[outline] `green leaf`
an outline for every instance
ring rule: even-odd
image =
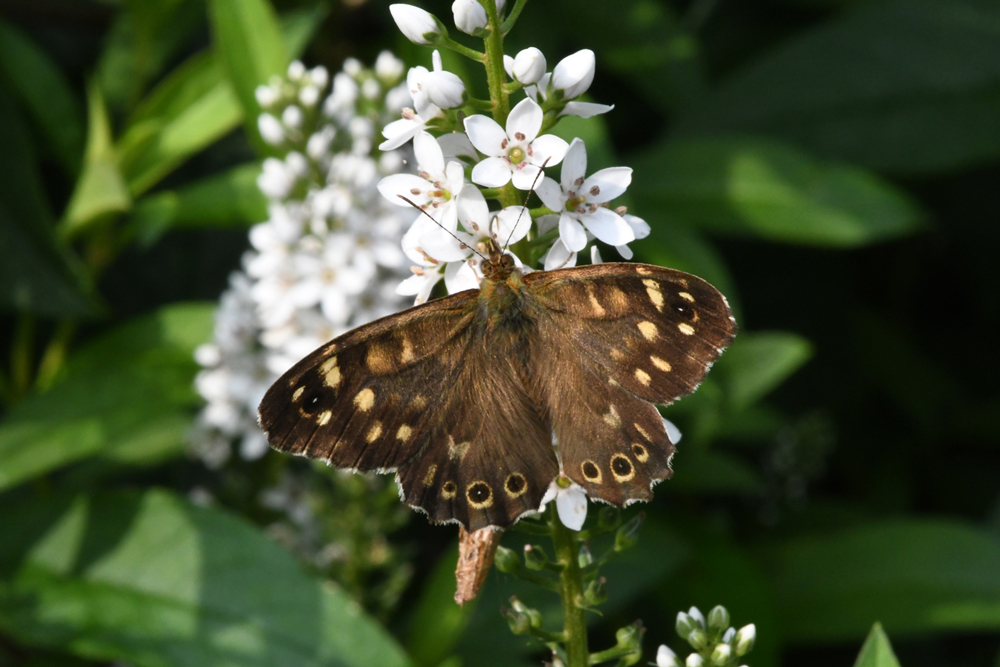
[[[0,531],[5,537],[0,559],[0,625],[5,635],[23,644],[55,648],[95,660],[128,662],[139,667],[229,667],[233,666],[284,667],[403,667],[407,660],[393,639],[336,586],[307,575],[294,558],[253,526],[220,510],[193,507],[168,491],[152,490],[141,493],[114,493],[68,498],[41,498],[18,508],[9,508],[0,517]]]
[[[1000,539],[995,534],[958,521],[898,519],[854,527],[832,534],[793,538],[761,550],[762,562],[772,577],[784,636],[793,643],[851,639],[863,636],[876,618],[895,636],[954,630],[999,629],[1000,621]]]
[[[267,217],[267,201],[255,183],[261,171],[259,164],[254,163],[240,166],[173,191],[158,192],[139,201],[130,217],[130,226],[144,244],[151,244],[170,228],[246,227]]]
[[[116,214],[127,211],[131,208],[132,200],[120,170],[112,138],[111,121],[102,95],[97,86],[92,84],[88,89],[88,109],[89,121],[87,145],[82,172],[66,209],[62,223],[62,231],[70,237],[86,228]]]
[[[728,494],[757,497],[763,489],[763,484],[756,470],[734,456],[714,449],[702,447],[682,447],[673,462],[675,473],[671,480],[669,487],[671,493],[707,495]]]
[[[82,110],[68,83],[57,65],[50,60],[49,56],[13,25],[0,20],[0,69],[31,113],[47,142],[67,173],[75,175],[80,164],[84,141],[84,130]]]
[[[476,609],[479,598],[461,606],[456,604],[454,598],[456,586],[455,570],[457,565],[458,546],[455,542],[447,550],[425,582],[419,598],[411,613],[406,639],[407,652],[416,667],[436,667],[449,657],[467,625],[472,612]]]
[[[631,192],[643,211],[660,209],[664,218],[718,232],[757,236],[776,241],[819,246],[853,247],[911,234],[921,229],[921,212],[908,196],[870,172],[850,166],[820,162],[787,145],[777,142],[735,137],[673,140],[629,160],[635,170]]]
[[[731,346],[718,361],[715,368],[719,377],[723,378],[731,403],[738,408],[748,406],[757,401],[778,386],[803,365],[812,355],[812,347],[806,339],[788,332],[745,332],[738,335]]]
[[[195,347],[211,338],[213,306],[209,305],[173,305],[115,329],[85,346],[70,358],[63,380],[44,393],[34,394],[12,408],[0,428],[0,490],[97,454],[110,459],[135,461],[145,455],[156,460],[182,452],[192,408],[201,402],[192,385],[197,366],[193,358]]]
[[[855,663],[855,667],[901,667],[893,651],[890,643],[880,623],[876,622],[873,626],[865,642]]]
[[[254,93],[258,86],[267,83],[272,76],[284,74],[290,60],[279,22],[273,8],[267,0],[210,0],[209,5],[216,52],[239,100],[244,113],[245,126],[248,136],[255,137],[261,146],[256,120],[261,111]]]
[[[692,108],[679,123],[679,134],[732,132],[766,134],[799,144],[824,157],[860,163],[872,168],[915,174],[951,170],[1000,157],[1000,51],[1000,5],[985,0],[900,0],[886,3],[873,3],[800,35],[740,71],[704,102]]]

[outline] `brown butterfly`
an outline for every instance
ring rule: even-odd
[[[584,487],[590,497],[620,506],[652,497],[651,486],[671,475],[670,460],[675,449],[654,404],[667,404],[694,391],[737,331],[726,299],[706,281],[692,275],[656,266],[617,262],[526,274],[491,241],[480,288],[457,293],[380,319],[338,337],[297,363],[268,390],[259,408],[259,421],[274,448],[357,471],[395,472],[403,500],[436,522],[456,521],[471,532],[490,526],[504,528],[539,507],[543,494],[560,473]]]

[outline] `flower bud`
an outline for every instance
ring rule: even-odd
[[[508,608],[502,608],[501,613],[508,622],[511,632],[516,635],[528,634],[531,626],[527,615]]]
[[[635,545],[638,540],[638,532],[642,522],[645,517],[645,513],[640,513],[631,520],[619,528],[616,534],[614,547],[615,551],[622,551]]]
[[[539,570],[543,569],[547,561],[546,555],[542,548],[527,544],[524,548],[524,561],[527,568],[531,570]]]
[[[606,578],[600,577],[589,583],[583,593],[584,602],[589,605],[594,606],[604,603],[607,599],[607,595]]]
[[[279,120],[271,114],[263,113],[258,118],[258,129],[265,142],[272,145],[279,145],[285,140],[285,132]]]
[[[713,664],[721,667],[728,663],[732,656],[732,649],[730,645],[722,643],[716,646],[711,655],[710,659]]]
[[[494,560],[495,567],[502,572],[512,574],[520,572],[522,568],[522,563],[514,551],[505,547],[499,546],[495,555]]]
[[[677,659],[676,654],[666,645],[660,645],[657,652],[656,659],[656,667],[680,667],[680,663]]]
[[[616,529],[621,523],[621,513],[618,508],[611,506],[605,506],[599,511],[598,528],[602,531],[608,531]]]
[[[407,4],[392,4],[389,9],[393,18],[401,32],[413,43],[424,45],[430,44],[440,35],[446,35],[447,31],[437,18],[423,9]]]
[[[722,637],[721,641],[727,643],[732,643],[732,640],[736,633],[736,629],[731,627],[725,631]]]
[[[536,628],[541,627],[542,620],[541,613],[537,610],[524,605],[516,596],[511,596],[510,601],[513,610],[517,613],[522,615],[527,618],[530,626]]]
[[[589,549],[585,544],[581,544],[578,553],[578,563],[581,568],[585,568],[593,563],[593,557]]]
[[[696,622],[687,614],[684,612],[678,612],[675,628],[679,636],[685,640],[697,626]]]
[[[513,60],[511,76],[517,81],[522,84],[528,85],[537,83],[546,72],[546,61],[544,56],[540,50],[534,47],[530,47],[519,52]]]
[[[696,628],[686,638],[690,645],[697,650],[702,650],[708,646],[708,636],[706,632],[700,628]]]
[[[645,630],[640,620],[627,626],[623,627],[616,631],[616,641],[618,647],[633,650],[640,649],[642,640]]]
[[[756,635],[756,630],[755,625],[751,623],[743,627],[737,632],[733,643],[735,647],[735,651],[738,656],[742,656],[748,653],[754,646]]]
[[[553,71],[550,86],[555,91],[561,90],[564,99],[573,99],[587,91],[593,81],[596,63],[593,51],[584,49],[563,59],[558,63]]]
[[[703,630],[706,626],[705,620],[700,610],[696,606],[692,606],[688,611],[688,614]]]
[[[455,25],[461,31],[471,35],[477,35],[487,26],[488,20],[486,12],[482,5],[476,0],[455,0],[452,5]]]
[[[255,90],[255,97],[259,105],[263,108],[268,108],[279,100],[279,92],[270,86],[266,85],[260,85]]]
[[[461,79],[454,73],[442,70],[429,72],[424,76],[422,83],[424,91],[431,102],[441,108],[454,108],[462,105],[465,92],[465,86]]]
[[[722,605],[718,605],[709,612],[707,622],[709,628],[722,631],[729,627],[730,619],[729,612]]]
[[[691,653],[687,658],[685,662],[686,667],[704,667],[704,660],[701,655],[695,653]]]

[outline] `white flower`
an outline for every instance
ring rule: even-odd
[[[263,163],[262,172],[257,181],[258,186],[266,196],[274,198],[282,198],[287,196],[295,185],[295,175],[286,166],[284,162],[276,158],[266,158]]]
[[[442,272],[443,266],[438,260],[431,257],[421,248],[421,236],[428,231],[427,227],[421,224],[420,218],[425,218],[421,215],[402,239],[402,247],[404,252],[414,263],[411,267],[412,275],[399,283],[395,290],[397,294],[405,296],[415,296],[414,305],[419,305],[427,301],[434,287],[444,276]]]
[[[442,70],[437,69],[433,72],[428,72],[423,83],[430,102],[440,108],[453,108],[461,106],[464,102],[465,86],[461,79],[454,73]]]
[[[756,631],[755,624],[751,623],[741,628],[736,634],[733,643],[737,656],[743,656],[753,648],[756,637]]]
[[[583,49],[561,60],[554,69],[549,84],[552,90],[561,91],[564,99],[572,99],[578,97],[588,90],[593,80],[595,72],[595,57],[593,51],[587,49]]]
[[[411,206],[400,195],[410,200],[449,230],[454,231],[457,225],[457,200],[464,187],[464,170],[460,162],[452,161],[445,164],[442,150],[436,139],[427,132],[420,132],[414,139],[414,153],[418,168],[418,174],[396,174],[385,177],[378,184],[379,191],[388,201],[399,206]]]
[[[587,243],[587,230],[602,242],[615,246],[627,244],[635,239],[635,234],[629,224],[617,213],[601,205],[623,194],[631,180],[631,169],[626,167],[604,168],[586,179],[586,154],[584,142],[577,137],[567,150],[561,173],[561,185],[547,176],[537,188],[537,194],[548,208],[560,214],[559,227],[560,238],[568,250],[575,252],[583,249]]]
[[[543,119],[542,108],[532,100],[524,99],[512,109],[507,119],[506,132],[492,119],[482,115],[469,116],[465,120],[465,127],[471,141],[478,150],[488,156],[474,167],[472,174],[473,181],[486,187],[501,187],[512,180],[516,189],[527,190],[531,188],[543,165],[552,166],[562,161],[567,149],[566,141],[554,135],[538,135]]]
[[[393,18],[401,32],[413,43],[423,45],[430,44],[432,39],[443,32],[443,27],[433,15],[426,11],[412,5],[404,4],[392,4],[389,9]]]
[[[457,76],[443,70],[439,52],[432,53],[433,72],[421,66],[413,67],[408,71],[406,84],[413,101],[414,109],[404,108],[401,119],[388,124],[383,130],[383,136],[387,138],[378,148],[383,151],[392,150],[401,146],[425,128],[429,121],[442,115],[441,108],[434,103],[430,96],[432,92],[438,100],[447,103],[453,102],[455,94],[461,95],[464,91],[464,85]]]
[[[458,29],[470,35],[476,35],[486,27],[488,20],[486,12],[482,5],[476,0],[455,0],[452,5],[455,24]]]
[[[564,484],[568,481],[560,477],[553,481],[543,497],[539,511],[544,511],[546,505],[554,499],[556,503],[558,516],[563,525],[575,531],[581,530],[587,516],[587,495],[585,489],[573,482],[569,482],[567,486],[560,485],[560,479]]]
[[[570,115],[586,118],[605,113],[613,109],[615,105],[607,105],[575,101],[568,101],[559,113],[559,117]],[[548,88],[553,74],[546,74],[539,80],[537,85],[527,86],[524,91],[530,98],[538,102],[540,98],[543,103],[547,100],[549,92]]]
[[[642,219],[636,216],[629,214],[622,215],[622,217],[632,230],[636,241],[648,237],[651,230],[649,225]],[[622,257],[629,260],[633,258],[633,253],[631,249],[628,245],[620,245],[615,247]]]
[[[706,627],[706,623],[704,617],[702,613],[696,606],[693,606],[688,610],[687,615],[694,621],[703,629]]]
[[[702,656],[696,653],[691,653],[687,658],[685,662],[686,667],[704,667],[704,660]]]
[[[306,69],[303,63],[298,60],[294,60],[289,65],[287,72],[288,78],[293,82],[299,82],[306,73]]]
[[[258,118],[258,129],[264,141],[271,145],[278,146],[285,140],[285,132],[280,121],[275,117],[268,113],[263,113]],[[258,90],[264,89],[269,90],[261,86]]]
[[[302,110],[298,106],[292,105],[288,105],[284,110],[282,114],[282,123],[287,127],[291,129],[298,129],[301,127],[304,117]]]
[[[720,643],[713,649],[710,659],[713,664],[721,667],[728,663],[732,656],[732,647],[729,645],[724,643]]]
[[[255,90],[255,97],[259,105],[263,108],[267,108],[277,102],[280,97],[280,92],[274,88],[268,85],[260,85]]]
[[[664,427],[671,443],[676,445],[680,441],[682,436],[681,432],[677,426],[667,419],[662,419]]]
[[[680,667],[680,663],[678,661],[675,653],[666,645],[660,645],[657,652],[656,659],[656,667]]]
[[[504,63],[508,74],[515,80],[524,85],[536,84],[546,74],[546,59],[540,50],[534,47],[530,47],[519,52],[514,58],[504,56]]]
[[[401,77],[404,70],[404,63],[393,55],[390,51],[383,51],[378,55],[374,67],[375,74],[386,83],[394,83]]]

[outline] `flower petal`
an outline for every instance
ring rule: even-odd
[[[616,246],[616,250],[624,259],[629,260],[633,259],[634,253],[628,245],[620,245]]]
[[[436,227],[426,231],[419,239],[419,246],[430,256],[442,262],[450,262],[461,261],[467,258],[472,252],[467,248],[462,248],[462,242],[441,228]]]
[[[575,531],[581,530],[586,519],[587,509],[587,496],[583,488],[574,484],[568,488],[561,490],[556,496],[556,505],[560,521],[568,528]]]
[[[528,158],[529,162],[540,167],[544,164],[545,166],[549,167],[557,165],[563,160],[568,148],[567,142],[563,139],[554,135],[547,134],[537,137],[531,144],[531,154]]]
[[[561,239],[557,239],[543,259],[543,269],[547,271],[556,270],[563,268],[571,267],[576,265],[577,253],[569,251]]]
[[[379,150],[384,151],[393,150],[400,147],[412,138],[418,132],[424,128],[424,122],[411,119],[401,118],[386,125],[383,129],[382,133],[386,140],[379,145]]]
[[[583,140],[579,138],[575,138],[566,151],[561,171],[561,183],[563,190],[567,192],[571,191],[580,192],[580,187],[576,182],[586,177],[587,160],[586,149]]]
[[[449,294],[454,294],[466,290],[479,288],[479,276],[473,267],[469,265],[468,261],[450,263],[446,266],[445,277],[446,286]]]
[[[436,139],[429,133],[425,131],[420,131],[414,137],[413,150],[418,169],[426,172],[436,177],[445,173],[445,163],[443,153]]]
[[[565,213],[560,216],[559,225],[559,230],[560,238],[569,250],[573,252],[577,252],[583,249],[587,243],[587,236],[583,226],[577,220]]]
[[[604,207],[600,207],[593,213],[589,213],[581,216],[580,221],[597,239],[609,245],[616,246],[626,244],[636,239],[631,228],[620,215]]]
[[[497,234],[499,242],[505,247],[513,243],[517,243],[527,235],[532,225],[532,219],[526,208],[522,206],[509,206],[500,211],[497,215]]]
[[[682,435],[680,430],[669,420],[663,419],[664,426],[671,443],[676,444],[681,440]]]
[[[628,167],[614,167],[600,170],[586,179],[580,189],[581,193],[586,195],[588,203],[603,203],[611,200],[623,194],[631,182],[632,169]],[[591,195],[591,190],[596,187],[598,188],[599,194]]]
[[[519,168],[512,170],[512,181],[515,188],[525,191],[531,190],[535,186],[541,181],[538,177],[542,170],[539,167],[529,163],[525,162],[518,165]]]
[[[454,158],[468,158],[473,162],[479,161],[478,155],[474,147],[466,134],[461,132],[452,132],[443,135],[437,138],[439,144],[446,160],[450,160]]]
[[[477,114],[466,118],[464,124],[468,137],[477,150],[486,155],[497,157],[504,154],[503,143],[507,138],[506,132],[494,120],[486,116]]]
[[[598,115],[606,113],[614,109],[614,105],[608,105],[593,103],[574,101],[569,101],[559,115],[559,117],[566,116],[575,116],[586,119]]]
[[[625,214],[623,217],[632,229],[637,240],[649,236],[651,229],[648,223],[637,216],[629,214]]]
[[[419,205],[426,204],[429,200],[427,193],[430,183],[424,179],[412,174],[395,174],[384,177],[377,185],[379,192],[390,202],[398,206],[409,207],[409,203],[400,198],[399,194]]]
[[[537,185],[535,191],[545,206],[554,211],[562,211],[565,206],[567,198],[562,189],[553,179],[546,177]],[[563,168],[565,171],[565,164]]]
[[[445,188],[450,191],[453,197],[457,197],[462,191],[464,187],[464,168],[460,162],[454,161],[449,161],[445,169]]]
[[[507,184],[511,179],[511,168],[508,162],[499,157],[487,157],[473,168],[471,179],[473,182],[486,187],[501,187]]]
[[[489,222],[489,214],[487,202],[479,189],[473,187],[463,189],[457,200],[458,217],[465,229],[471,234],[482,234]]]
[[[533,99],[527,98],[517,104],[511,111],[506,121],[507,137],[512,141],[531,143],[537,137],[543,121],[544,114],[540,106]],[[516,133],[524,134],[524,139],[516,139]]]
[[[591,247],[591,264],[600,264],[604,262],[602,258],[598,247],[595,245]]]

